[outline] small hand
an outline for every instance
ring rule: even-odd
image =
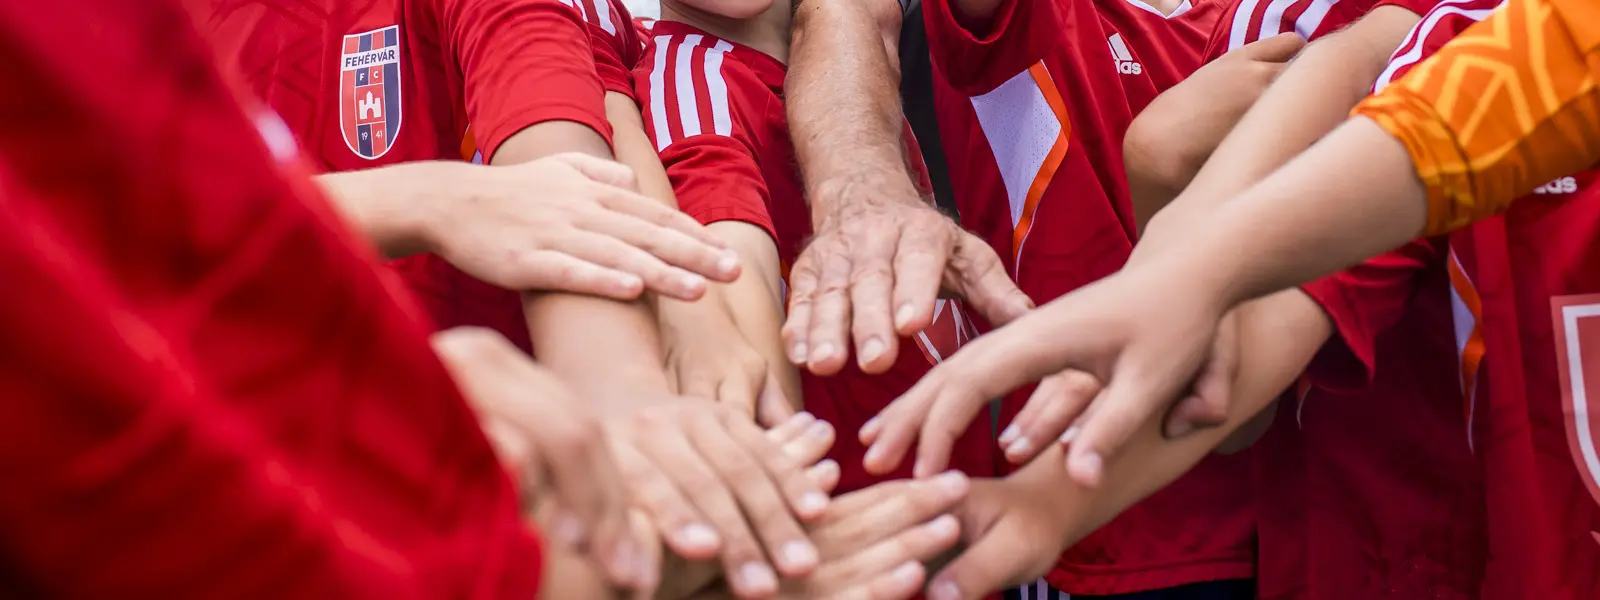
[[[1034,306],[1010,279],[1000,259],[984,241],[968,233],[944,215],[920,202],[878,202],[856,202],[848,212],[822,220],[811,243],[805,248],[790,270],[790,313],[782,331],[790,360],[822,376],[839,372],[850,353],[849,341],[853,339],[859,365],[867,373],[881,373],[893,364],[898,352],[898,339],[927,327],[932,322],[935,302],[941,291],[960,297],[997,327],[1015,318]]]
[[[806,536],[799,522],[820,516],[830,503],[821,486],[804,471],[810,465],[790,456],[747,417],[727,407],[705,401],[680,399],[632,408],[605,423],[624,474],[634,490],[634,502],[648,514],[676,554],[695,561],[719,555],[730,584],[742,598],[768,597],[777,591],[777,576],[801,576],[817,567],[817,550]]]
[[[492,448],[522,489],[525,503],[548,495],[555,509],[550,532],[563,542],[585,549],[618,585],[647,591],[655,587],[659,561],[652,561],[646,544],[630,535],[627,517],[628,502],[622,477],[597,422],[562,382],[542,369],[503,338],[490,330],[461,328],[436,334],[431,343],[467,400],[477,412]],[[544,489],[549,494],[529,492]]]
[[[932,579],[927,594],[928,600],[957,600],[981,598],[988,594],[1032,581],[1048,572],[1066,546],[1067,529],[1051,508],[1049,492],[1031,489],[1014,475],[1010,480],[975,480],[966,500],[956,508],[955,514],[960,519],[964,550]]]
[[[669,297],[692,300],[705,293],[707,279],[730,282],[740,274],[737,256],[690,217],[639,194],[631,170],[620,164],[578,154],[562,154],[518,165],[471,167],[473,176],[460,182],[467,191],[422,219],[424,234],[432,251],[464,271],[487,282],[512,290],[554,290],[590,294],[624,300],[636,298],[646,289]]]
[[[1140,424],[1160,413],[1164,414],[1193,381],[1211,349],[1223,311],[1196,291],[1167,283],[1171,279],[1130,269],[1064,296],[1002,328],[972,342],[931,371],[910,390],[862,428],[861,439],[870,445],[865,466],[873,472],[887,472],[897,465],[914,442],[919,446],[915,474],[923,475],[940,470],[946,464],[954,442],[983,405],[1021,385],[1069,369],[1080,370],[1106,385],[1087,408],[1067,458],[1068,472],[1084,486],[1096,487],[1103,467]],[[1037,401],[1055,399],[1036,394]]]
[[[659,306],[660,326],[668,377],[677,393],[684,396],[711,399],[728,406],[766,426],[774,426],[794,415],[795,411],[781,384],[776,369],[794,369],[789,364],[770,364],[766,356],[745,337],[719,293],[708,293],[707,297],[692,303],[663,300]]]

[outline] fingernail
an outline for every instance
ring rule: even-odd
[[[555,518],[553,533],[557,539],[568,545],[576,545],[582,542],[585,536],[583,523],[575,516],[569,513],[563,513]]]
[[[1003,446],[1008,446],[1020,436],[1022,432],[1019,426],[1015,424],[1010,424],[1002,431],[998,438],[998,442]]]
[[[911,303],[901,305],[896,312],[895,317],[895,324],[898,329],[903,329],[911,322],[915,315],[915,308]]]
[[[784,544],[780,551],[780,558],[785,569],[792,571],[803,571],[816,565],[819,559],[818,552],[812,544],[800,541],[792,541]]]
[[[1025,438],[1021,438],[1006,447],[1005,452],[1008,456],[1025,456],[1031,453],[1033,449],[1030,439]]]
[[[611,569],[614,573],[632,575],[640,571],[641,555],[632,540],[623,540],[618,545],[612,556]]]
[[[1080,427],[1076,425],[1073,425],[1063,432],[1061,436],[1058,438],[1058,442],[1062,444],[1067,444],[1073,441],[1081,431]]]
[[[676,537],[680,545],[698,548],[711,548],[717,546],[721,541],[714,529],[702,524],[691,524],[680,529]]]
[[[958,471],[947,471],[932,479],[936,486],[948,492],[955,493],[959,493],[965,490],[968,484],[967,477],[962,473]]]
[[[1076,478],[1080,483],[1090,487],[1098,485],[1103,467],[1103,458],[1092,450],[1072,455],[1070,466]]]
[[[882,356],[886,349],[885,344],[877,338],[871,338],[862,346],[861,355],[862,362],[871,362]]]
[[[776,576],[770,568],[760,563],[747,563],[738,570],[739,578],[744,584],[745,591],[759,594],[766,593],[776,590]]]
[[[791,422],[797,424],[797,426],[808,425],[816,420],[816,417],[810,413],[805,411],[802,411],[791,417]]]
[[[943,580],[934,582],[929,588],[927,594],[928,600],[960,600],[960,591],[956,584],[947,580]]]
[[[827,495],[818,492],[809,492],[802,495],[797,504],[797,511],[803,515],[811,516],[818,515],[825,511],[830,501]]]
[[[875,444],[869,446],[863,457],[863,463],[869,465],[878,463],[882,461],[886,452],[882,447]]]
[[[839,466],[837,462],[832,459],[826,459],[814,465],[808,469],[808,472],[814,476],[819,476],[829,474],[838,470]]]
[[[807,436],[818,439],[825,439],[829,437],[833,434],[833,427],[824,421],[818,421],[808,426],[806,432]]]
[[[725,275],[733,273],[739,266],[739,259],[737,253],[731,250],[723,253],[723,255],[718,261],[716,267],[718,272]]]
[[[705,279],[699,275],[689,274],[679,278],[681,288],[686,291],[693,290],[705,285]]]
[[[822,362],[831,358],[834,351],[833,343],[824,342],[814,349],[810,356],[810,362]]]
[[[862,437],[875,437],[882,423],[882,416],[873,416],[860,428],[859,432]]]
[[[915,562],[908,562],[892,570],[891,575],[892,579],[905,587],[915,586],[922,575],[922,569],[921,565]]]
[[[930,532],[942,537],[957,534],[959,527],[958,521],[953,516],[947,515],[942,515],[929,524],[929,528]]]
[[[624,274],[616,277],[615,282],[618,288],[625,292],[630,292],[642,288],[643,284],[642,280],[636,276]]]
[[[804,364],[808,358],[808,346],[804,342],[796,343],[791,347],[789,358],[793,364]]]
[[[1194,425],[1191,421],[1185,420],[1177,420],[1168,428],[1167,437],[1172,438],[1177,438],[1186,435],[1194,430]]]

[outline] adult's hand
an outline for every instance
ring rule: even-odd
[[[471,406],[476,410],[489,441],[521,490],[525,504],[540,496],[548,496],[555,507],[550,533],[561,541],[586,550],[605,570],[614,583],[633,589],[654,589],[659,566],[649,558],[648,544],[632,535],[627,514],[629,505],[623,479],[597,422],[559,379],[540,368],[496,332],[484,329],[458,328],[435,334],[431,344]]]
[[[861,369],[869,373],[882,373],[896,360],[899,336],[914,334],[932,323],[935,301],[942,292],[960,297],[992,323],[1005,324],[1033,308],[1032,302],[1014,285],[996,253],[984,242],[917,198],[910,202],[901,200],[857,201],[843,205],[820,221],[814,238],[790,269],[790,311],[782,332],[790,359],[821,375],[835,374],[849,357],[852,338]]]
[[[736,279],[740,270],[737,256],[690,217],[638,193],[632,170],[617,163],[573,152],[507,166],[461,165],[472,170],[459,179],[460,193],[446,197],[419,219],[427,248],[475,277],[508,289],[565,291],[625,300],[636,298],[646,289],[670,297],[693,301],[705,292],[707,278],[724,283]]]
[[[871,445],[865,459],[870,470],[883,471],[897,465],[914,442],[919,447],[915,473],[934,473],[947,463],[953,442],[985,403],[1022,385],[1072,368],[1105,385],[1102,391],[1089,386],[1070,386],[1065,393],[1049,390],[1035,398],[1036,402],[1070,397],[1073,403],[1091,397],[1069,448],[1067,469],[1076,481],[1091,488],[1097,485],[1104,466],[1139,425],[1165,412],[1188,389],[1207,360],[1226,307],[1223,300],[1207,301],[1214,295],[1187,288],[1187,283],[1150,269],[1129,269],[1067,295],[988,335],[978,338],[935,368],[861,430],[862,441]]]

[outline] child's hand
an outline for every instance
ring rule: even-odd
[[[1010,478],[974,480],[966,500],[954,510],[961,523],[963,551],[934,577],[928,587],[927,598],[931,600],[956,600],[981,598],[990,593],[1036,580],[1050,569],[1066,546],[1069,525],[1052,506],[1051,486],[1041,483],[1046,477],[1057,474],[1055,465],[1040,464],[1019,472]]]
[[[684,396],[710,399],[727,406],[768,427],[774,426],[794,415],[797,402],[792,403],[779,381],[775,369],[794,369],[790,364],[770,362],[741,330],[737,318],[719,288],[714,287],[698,302],[684,302],[662,299],[659,304],[660,330],[666,364],[666,375],[677,393]],[[770,324],[775,339],[778,325],[775,321]]]

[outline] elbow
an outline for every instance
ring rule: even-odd
[[[1187,148],[1184,140],[1162,135],[1161,131],[1172,131],[1146,112],[1131,125],[1124,139],[1123,150],[1126,175],[1137,221],[1141,228],[1185,188],[1202,166],[1207,155]]]

